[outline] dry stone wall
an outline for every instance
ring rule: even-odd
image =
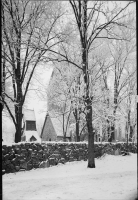
[[[62,143],[54,142],[38,143],[32,142],[34,143],[21,143],[9,145],[2,145],[2,174],[9,173],[14,173],[23,170],[30,170],[34,168],[44,168],[52,166],[57,165],[60,163],[64,164],[67,162],[78,161],[82,160],[87,161],[88,151],[88,144],[86,143],[74,143],[65,143],[67,142]],[[127,152],[137,153],[137,144],[128,143],[128,147],[126,143],[119,143],[115,144],[107,143],[104,144],[95,144],[95,157],[97,158],[102,156],[105,154],[109,154],[116,155],[121,154],[126,156]]]

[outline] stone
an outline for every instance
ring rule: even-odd
[[[4,175],[6,172],[4,168],[2,171],[2,175]]]
[[[31,156],[29,154],[26,158],[26,162],[28,162],[31,158]]]
[[[43,154],[39,152],[38,151],[37,156],[38,158],[42,158],[43,156]]]
[[[48,158],[48,154],[47,153],[43,153],[43,160],[46,160]]]
[[[58,161],[61,157],[61,155],[60,154],[53,154],[48,158],[56,158]]]
[[[87,161],[87,157],[84,157],[84,161]]]
[[[71,157],[69,158],[69,162],[71,162],[75,160],[73,159],[75,158]]]
[[[43,146],[37,145],[37,146],[37,151],[41,151],[42,150],[43,152],[42,147]]]
[[[48,161],[49,159],[49,164],[52,165],[56,165],[56,162],[54,158],[49,158]]]
[[[26,161],[24,159],[20,159],[22,160],[19,160],[20,164],[22,164]]]
[[[11,170],[11,173],[16,173],[17,172],[15,168]]]
[[[5,161],[4,155],[2,153],[2,161]]]
[[[11,161],[12,164],[15,164],[17,162],[17,158],[13,158]]]
[[[7,145],[3,145],[1,146],[5,149],[7,149]]]
[[[11,161],[14,157],[14,154],[10,154],[9,158]]]
[[[11,168],[10,170],[9,166],[6,166],[5,171],[7,173],[11,173]]]
[[[32,163],[38,163],[39,162],[39,158],[37,157],[32,157],[31,159]]]
[[[79,160],[84,160],[84,157],[83,156],[79,156]]]
[[[130,155],[130,153],[128,152],[123,152],[122,156]]]
[[[33,158],[34,157],[35,158],[37,154],[33,152],[32,151],[31,157]]]
[[[25,169],[26,171],[27,167],[27,162],[23,162],[25,163],[20,164],[20,168],[23,169]]]
[[[41,148],[38,152],[38,153],[43,154],[43,150]]]
[[[21,152],[22,154],[26,154],[28,151],[25,149],[21,149]]]
[[[33,151],[30,147],[28,150],[29,153],[32,153]]]
[[[117,151],[116,149],[114,153],[116,154],[114,155],[120,155],[120,152],[118,148]]]
[[[7,165],[8,165],[12,162],[10,160],[6,160],[5,163]]]
[[[15,152],[16,154],[20,154],[21,152],[20,148],[15,148]]]
[[[6,155],[7,154],[7,150],[3,148],[2,149],[2,155]]]
[[[25,169],[21,169],[18,171],[25,171]]]
[[[46,168],[50,167],[48,159],[47,161],[43,161],[39,164],[39,168]]]
[[[2,145],[2,169],[5,170],[5,173],[10,173],[15,171],[19,171],[16,168],[16,165],[18,169],[20,165],[24,167],[25,169],[22,170],[26,170],[30,170],[34,167],[35,168],[39,168],[37,167],[44,168],[53,165],[53,166],[61,163],[64,164],[65,162],[79,160],[87,160],[88,156],[88,145],[86,144],[81,144],[77,143],[73,144],[72,143],[68,144],[61,144],[56,143],[52,144],[52,143],[48,144],[32,143],[26,143],[24,144],[13,144],[13,145],[9,147],[6,145]],[[129,152],[136,153],[137,151],[137,145],[135,144],[129,144],[127,147],[126,143],[122,143],[114,145],[115,144],[108,144],[110,143],[106,144],[99,145],[95,144],[95,157],[100,157],[104,153],[108,153],[114,155],[118,155],[123,154],[123,156],[128,154],[127,150],[127,148]],[[23,163],[27,163],[27,169],[26,169],[26,164]]]
[[[33,150],[37,150],[37,145],[35,144],[32,145]]]
[[[11,164],[6,165],[6,168],[5,166],[6,173],[10,173],[11,172],[15,169],[14,165],[10,163]]]
[[[20,155],[19,154],[15,154],[15,158],[20,158]]]
[[[4,156],[4,160],[7,161],[9,159],[10,155],[11,154],[7,154]]]
[[[12,149],[12,146],[7,146],[8,151],[9,153]]]
[[[20,170],[20,166],[15,166],[15,170],[18,171]]]
[[[39,168],[39,163],[33,163],[33,167],[35,168]]]
[[[66,164],[65,163],[65,159],[63,158],[61,158],[58,163]]]
[[[27,165],[27,170],[31,170],[33,168],[33,164],[29,163]]]

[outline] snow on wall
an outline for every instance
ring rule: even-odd
[[[34,168],[43,168],[59,164],[60,163],[64,163],[68,162],[84,160],[86,161],[88,156],[88,144],[85,142],[52,142],[44,142],[40,143],[36,142],[21,142],[23,143],[13,144],[2,144],[2,170],[3,174],[8,173],[12,173],[17,172],[21,170],[30,170]],[[115,155],[116,150],[117,150],[119,154],[126,149],[127,145],[126,143],[113,143],[115,144],[107,143],[101,144],[99,143],[95,144],[95,157],[100,157],[105,153]],[[135,153],[137,152],[137,146],[136,144],[129,143],[128,148],[130,152]]]

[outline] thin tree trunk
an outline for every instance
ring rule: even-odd
[[[83,18],[82,25],[83,33],[82,50],[82,62],[83,66],[84,82],[86,87],[85,100],[86,109],[87,111],[86,116],[86,120],[88,132],[88,168],[95,168],[94,150],[94,136],[92,124],[92,97],[90,97],[89,90],[89,82],[88,65],[88,53],[87,32],[87,0],[84,0],[83,3]]]
[[[128,151],[128,145],[130,133],[130,109],[128,112],[128,116],[127,129],[127,153]]]
[[[111,127],[111,140],[112,142],[115,138],[115,130],[116,116],[116,112],[117,108],[118,104],[117,106],[118,102],[118,88],[117,90],[118,86],[116,78],[116,75],[115,77],[114,88],[114,109],[113,113],[114,117],[113,124]]]
[[[108,142],[111,142],[110,129],[110,123],[108,118],[106,121],[107,126],[107,130]],[[107,98],[107,107],[109,110],[109,98]],[[108,90],[107,86],[107,82],[106,85],[106,89]]]
[[[79,128],[79,121],[76,121],[76,138],[77,142],[81,142],[80,141]]]
[[[79,142],[80,140],[79,127],[79,120],[78,111],[76,107],[75,110],[73,113],[75,118],[76,124],[76,141]]]
[[[114,113],[113,111],[114,115],[113,124],[112,123],[111,130],[111,143],[114,139],[115,141],[115,132],[116,124],[115,126],[116,122],[116,113],[117,105],[114,109]]]
[[[64,117],[64,113],[63,115],[63,141],[66,142],[66,131],[64,129],[65,120]]]
[[[2,60],[3,61],[1,70],[2,78],[2,86],[1,90],[2,88],[1,93],[1,98],[2,96],[1,103],[1,112],[3,110],[4,106],[3,100],[5,99],[5,81],[6,75],[5,71],[6,61],[4,57]]]
[[[106,120],[107,124],[107,130],[108,142],[111,142],[110,129],[110,124],[108,119]]]

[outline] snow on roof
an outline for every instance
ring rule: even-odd
[[[62,136],[63,138],[63,120],[62,116],[57,115],[59,116],[53,115],[55,114],[51,112],[49,113],[48,113],[52,122],[54,128],[57,135],[58,136]],[[69,126],[67,129],[66,137],[70,137]],[[65,128],[66,126],[66,118],[65,120]]]
[[[40,141],[41,143],[41,139],[38,134],[37,131],[25,131],[26,140],[27,142],[31,140],[30,139],[33,135],[39,143]]]
[[[26,121],[27,120],[32,121],[36,121],[34,110],[26,109],[25,109],[23,113],[24,115],[24,120]]]

